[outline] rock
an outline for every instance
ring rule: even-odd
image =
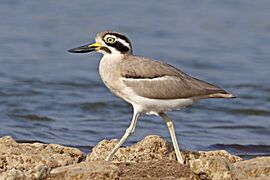
[[[220,157],[226,159],[228,162],[233,163],[244,160],[241,157],[233,155],[224,150],[217,150],[213,151],[201,151],[197,152],[191,151],[184,151],[183,153],[183,157],[185,161],[186,164],[189,164],[189,161],[197,159],[207,158],[214,157]]]
[[[200,159],[206,157],[220,157],[226,159],[228,162],[233,163],[238,162],[244,160],[241,157],[233,155],[224,150],[216,150],[214,151],[199,151],[200,156],[199,157]]]
[[[121,147],[117,152],[111,161],[120,168],[121,172],[120,179],[148,179],[146,180],[165,179],[195,179],[195,175],[190,169],[188,165],[181,165],[176,161],[176,157],[172,146],[164,139],[156,135],[151,135],[146,137],[142,140],[135,144],[129,147]],[[118,142],[117,140],[103,140],[93,148],[91,153],[87,155],[86,161],[94,162],[98,162],[105,159]]]
[[[103,140],[97,145],[87,157],[86,162],[81,162],[83,158],[83,154],[78,149],[65,147],[59,145],[35,143],[31,144],[27,143],[18,143],[10,137],[4,137],[0,139],[0,180],[27,179],[46,179],[50,180],[63,179],[77,180],[92,179],[164,179],[209,179],[213,180],[226,179],[251,179],[259,180],[270,179],[270,157],[262,157],[244,161],[240,157],[232,155],[223,150],[203,152],[203,151],[198,152],[182,151],[182,154],[185,160],[185,165],[180,165],[176,160],[175,154],[172,146],[164,139],[154,135],[149,135],[139,142],[129,147],[120,148],[114,157],[112,162],[105,162],[104,159],[117,143],[117,140]]]
[[[199,151],[200,155],[199,159],[194,159],[189,161],[191,170],[201,178],[206,178],[214,180],[217,179],[252,179],[261,180],[266,179],[270,179],[270,157],[261,157],[243,161],[240,157],[232,155],[225,151],[220,150],[218,151],[200,152]]]
[[[226,179],[231,180],[229,179],[245,178],[245,177],[241,171],[240,171],[235,167],[233,163],[242,161],[243,159],[238,156],[233,155],[224,150],[217,150],[215,151],[209,151],[189,152],[186,156],[186,162],[188,162],[192,171],[199,176],[200,179],[210,179],[215,180]]]
[[[244,161],[237,162],[236,161],[235,166],[242,171],[247,177],[252,178],[258,178],[258,180],[262,178],[269,179],[270,179],[270,157],[259,157],[257,158],[256,158]]]
[[[77,149],[54,144],[49,144],[35,143],[31,144],[27,143],[17,143],[15,140],[8,136],[0,138],[0,179],[43,179],[49,174],[50,170],[57,167],[71,164],[79,162],[83,159],[83,153]]]
[[[198,152],[182,151],[182,154],[186,164],[190,165],[191,173],[189,174],[195,174],[202,179],[205,178],[216,180],[214,179],[233,179],[237,178],[246,177],[232,164],[236,162],[242,161],[242,158],[232,155],[226,151],[222,150],[218,150],[216,151],[210,151],[206,152],[202,151]],[[158,136],[154,135],[149,135],[139,142],[129,147],[121,147],[112,159],[114,163],[126,162],[131,164],[128,168],[136,166],[132,163],[136,162],[141,168],[145,162],[155,164],[157,160],[164,163],[167,160],[176,160],[175,154],[172,146],[164,139]],[[116,140],[102,140],[98,145],[94,147],[91,153],[87,155],[86,161],[93,161],[104,160],[109,153],[114,148],[118,141]],[[184,167],[180,165],[180,169],[184,170]],[[121,170],[125,172],[125,168]],[[184,176],[185,178],[188,176]]]
[[[237,169],[236,169],[234,165],[225,158],[219,157],[204,157],[200,159],[191,160],[190,163],[190,167],[193,172],[198,175],[200,179],[204,179],[221,180],[219,179],[227,180],[236,179],[240,177],[244,177],[241,172]]]
[[[109,179],[107,180],[115,179],[119,179],[120,171],[118,167],[110,162],[101,161],[97,161],[95,162],[83,162],[62,167],[60,167],[56,168],[51,171],[51,175],[46,179],[49,180],[56,180],[60,179],[71,180],[82,180]]]
[[[0,180],[24,180],[26,178],[23,172],[19,170],[17,170],[13,168],[13,169],[10,170],[2,173],[0,175]]]
[[[121,147],[113,157],[113,162],[139,162],[164,159],[176,160],[175,152],[171,144],[164,139],[159,136],[155,135],[149,135],[142,140],[135,144],[129,147]],[[222,157],[226,159],[232,163],[237,162],[243,159],[238,156],[232,155],[226,151],[222,150],[212,151],[198,151],[200,152],[185,151],[181,150],[184,159],[187,164],[191,160],[199,159],[205,157]],[[88,154],[86,161],[95,161],[104,160],[118,142],[115,138],[112,140],[103,140],[99,143],[93,148],[91,153]]]
[[[114,162],[140,162],[156,160],[163,159],[170,159],[168,160],[176,159],[175,154],[171,145],[164,139],[156,135],[149,135],[139,142],[129,147],[124,147],[120,148],[114,156],[112,160]],[[91,153],[87,155],[86,161],[95,161],[104,160],[106,157],[111,151],[114,148],[118,141],[116,140],[103,140],[99,143],[93,148]]]

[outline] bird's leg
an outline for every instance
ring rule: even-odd
[[[176,154],[177,159],[180,164],[184,164],[184,162],[179,148],[176,137],[174,129],[173,123],[169,117],[163,112],[159,113],[159,114],[163,119],[167,126],[169,130],[170,134],[173,144],[174,149]]]
[[[139,117],[139,113],[135,111],[134,111],[131,123],[129,127],[127,128],[125,133],[121,139],[118,143],[106,158],[105,160],[108,161],[112,160],[111,159],[117,151],[121,146],[127,139],[129,136],[129,135],[133,133],[135,129],[138,117]]]

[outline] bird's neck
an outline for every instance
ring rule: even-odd
[[[108,55],[103,55],[102,59],[100,61],[99,66],[99,70],[100,76],[105,85],[110,89],[115,88],[114,85],[115,85],[114,82],[117,81],[120,75],[118,69],[120,64],[124,57],[124,55],[116,54],[112,54]]]
[[[99,67],[100,73],[104,75],[105,74],[108,74],[109,71],[113,69],[117,69],[117,67],[119,63],[120,62],[121,62],[124,57],[124,55],[122,54],[104,54],[101,60],[100,61]],[[107,73],[106,72],[107,70]]]
[[[106,64],[109,63],[109,64],[112,63],[116,63],[122,60],[125,56],[124,54],[118,53],[115,53],[111,54],[104,54],[101,60],[102,61],[106,62]]]

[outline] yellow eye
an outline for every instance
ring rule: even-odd
[[[116,41],[115,38],[111,37],[109,37],[105,39],[106,42],[112,44]]]

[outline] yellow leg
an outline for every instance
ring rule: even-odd
[[[184,162],[179,148],[176,137],[174,129],[173,123],[169,117],[163,112],[159,113],[159,114],[163,119],[167,126],[169,130],[173,145],[176,155],[177,159],[180,164],[184,164]]]
[[[125,133],[121,139],[118,143],[106,158],[105,160],[108,161],[112,160],[111,159],[117,151],[121,146],[127,139],[129,136],[129,135],[133,133],[135,129],[138,117],[139,117],[139,113],[138,112],[134,112],[133,115],[133,116],[130,126],[127,128]]]

